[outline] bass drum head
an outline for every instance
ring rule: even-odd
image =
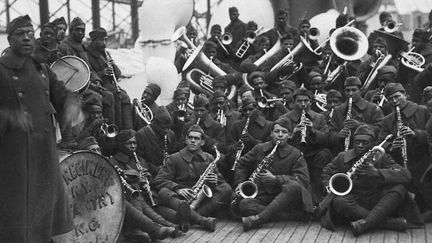
[[[107,159],[100,155],[89,151],[79,151],[65,158],[60,164],[61,176],[66,188],[66,193],[69,200],[69,206],[73,212],[74,223],[75,227],[72,234],[68,237],[67,242],[104,242],[111,243],[116,242],[122,228],[124,213],[124,197],[122,183],[115,169]]]
[[[51,66],[52,71],[57,75],[57,79],[65,83],[66,89],[76,92],[82,92],[86,90],[89,86],[90,74],[90,70],[88,66],[85,61],[78,57],[74,56],[64,56],[53,63]]]

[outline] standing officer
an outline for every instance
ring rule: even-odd
[[[261,163],[268,159],[268,165],[256,174],[256,178],[254,182],[257,186],[258,193],[256,197],[243,199],[239,203],[239,210],[243,218],[243,226],[245,231],[256,228],[265,223],[273,220],[284,214],[290,218],[294,218],[299,221],[305,216],[304,212],[312,213],[312,202],[310,193],[308,188],[310,188],[308,171],[306,163],[300,150],[293,147],[287,143],[289,135],[289,123],[285,120],[277,120],[273,125],[271,135],[271,141],[260,143],[244,156],[240,159],[235,176],[236,193],[240,192],[241,183],[246,181]],[[270,152],[276,148],[276,142],[280,143],[271,157]]]
[[[0,208],[1,213],[0,226],[0,242],[38,242],[45,243],[51,241],[52,236],[63,234],[73,229],[72,215],[67,206],[66,198],[60,175],[59,164],[56,147],[54,123],[54,114],[58,112],[59,122],[65,125],[75,121],[80,114],[79,99],[64,87],[64,83],[57,80],[55,75],[46,64],[40,63],[31,57],[35,45],[34,30],[30,17],[26,15],[15,18],[8,24],[6,29],[7,37],[10,47],[9,51],[0,57],[0,161],[0,178],[2,201]]]
[[[190,215],[190,224],[197,224],[210,231],[214,231],[215,227],[216,219],[208,216],[215,215],[216,212],[229,202],[232,191],[229,185],[225,182],[215,166],[213,170],[206,176],[202,182],[211,188],[213,196],[210,198],[204,197],[195,208],[190,208],[188,204],[196,199],[196,195],[192,189],[202,174],[208,167],[210,163],[217,163],[212,156],[201,149],[205,142],[205,132],[197,125],[192,125],[186,134],[186,142],[187,146],[178,152],[171,155],[168,159],[166,164],[162,166],[154,181],[154,185],[159,191],[159,195],[161,204],[176,210],[182,211],[184,215]],[[184,221],[189,221],[189,218],[183,218]]]

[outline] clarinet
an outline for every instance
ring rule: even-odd
[[[399,106],[396,106],[397,124],[397,137],[401,137],[401,130],[403,127],[402,119],[401,118],[401,114]],[[406,140],[403,136],[403,145],[401,149],[402,157],[404,168],[407,168],[408,157],[407,154],[407,145]]]
[[[351,119],[352,113],[351,115],[352,111],[352,97],[350,97],[348,101],[348,109],[346,117],[346,121],[347,120]],[[347,151],[349,148],[350,141],[351,135],[351,131],[350,129],[348,135],[345,139],[344,144],[344,151]]]
[[[302,109],[301,117],[300,120],[300,124],[304,125],[303,126],[303,129],[301,131],[301,141],[299,141],[303,144],[306,144],[307,128],[305,122],[306,118],[306,114],[305,109]]]
[[[108,52],[105,49],[106,60],[107,58],[107,63],[106,63],[109,68],[112,69],[112,73],[113,72],[111,76],[112,77],[112,81],[115,87],[117,92],[119,93],[120,92],[120,88],[116,77],[114,71],[114,69],[111,63],[113,60]]]
[[[126,189],[130,191],[133,196],[135,193],[139,193],[143,191],[139,190],[134,189],[127,181],[124,177],[125,175],[124,170],[122,170],[119,166],[115,165],[114,166],[118,173],[122,183],[125,188]],[[126,190],[123,192],[126,193]]]
[[[236,151],[236,155],[235,160],[231,169],[233,172],[235,169],[237,164],[241,157],[242,152],[244,148],[244,144],[240,149]],[[246,121],[245,125],[242,131],[241,135],[243,135],[247,133],[250,120],[250,117],[248,117]],[[242,139],[238,140],[241,141],[241,140]]]
[[[161,164],[165,165],[168,158],[168,138],[167,131],[164,136],[164,142],[163,157],[164,155],[163,159],[163,163]]]
[[[135,152],[133,152],[134,160],[135,158],[136,165],[139,171],[139,177],[141,181],[140,185],[146,192],[149,198],[151,205],[152,206],[156,206],[156,204],[154,201],[153,196],[147,176],[148,176],[148,172],[146,173],[141,165],[137,156]]]

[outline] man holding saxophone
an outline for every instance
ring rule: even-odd
[[[432,209],[430,198],[430,188],[426,190],[423,180],[423,176],[427,173],[427,169],[431,163],[430,151],[428,149],[428,134],[426,130],[426,123],[430,118],[430,114],[425,106],[407,100],[405,90],[400,83],[389,83],[385,88],[385,95],[393,108],[393,112],[386,116],[382,122],[382,128],[378,138],[380,140],[389,134],[393,134],[395,138],[389,146],[388,150],[393,159],[401,165],[407,167],[413,176],[413,180],[408,188],[411,192],[415,193],[415,199],[421,211],[424,211]]]
[[[270,221],[276,217],[279,219],[310,219],[304,215],[312,211],[312,201],[309,189],[310,185],[308,171],[306,163],[300,150],[297,149],[287,143],[289,136],[289,121],[282,119],[275,121],[272,127],[271,137],[271,141],[257,144],[254,148],[240,159],[236,169],[235,180],[236,190],[236,194],[232,204],[232,209],[234,213],[238,213],[242,216],[244,230],[246,231],[254,228],[258,228],[263,224]]]
[[[191,125],[186,134],[186,147],[176,153],[170,155],[165,165],[162,166],[158,174],[154,180],[154,185],[159,191],[160,203],[182,213],[180,219],[182,227],[188,227],[189,224],[198,225],[209,231],[214,231],[215,227],[216,219],[208,216],[214,216],[216,212],[229,202],[232,190],[220,174],[215,165],[217,161],[212,155],[203,151],[202,148],[205,142],[205,134],[202,128],[197,125]],[[198,192],[194,190],[196,184],[206,185]],[[205,170],[210,166],[214,167],[210,171]],[[203,176],[204,171],[208,173]],[[205,188],[211,190],[204,190]]]
[[[325,147],[328,128],[326,124],[324,116],[311,110],[311,104],[312,94],[306,88],[300,88],[295,90],[293,95],[294,103],[294,109],[286,114],[282,115],[280,119],[284,119],[288,121],[290,131],[293,131],[293,135],[290,139],[290,144],[302,151],[308,166],[308,170],[311,177],[311,181],[313,196],[313,200],[314,204],[317,204],[321,198],[323,190],[323,186],[320,179],[322,173],[322,169],[332,160],[332,155],[329,149]]]
[[[344,221],[351,221],[351,225],[354,235],[357,236],[369,230],[375,229],[379,227],[401,231],[407,229],[407,222],[405,218],[400,217],[396,218],[395,214],[403,203],[407,194],[404,184],[408,184],[411,179],[411,175],[409,171],[395,162],[389,154],[386,154],[381,145],[372,148],[375,142],[375,133],[371,126],[365,125],[361,125],[354,131],[354,148],[347,151],[339,153],[332,162],[327,165],[323,171],[323,182],[335,196],[332,201],[330,210],[324,217],[330,217],[330,212],[335,213],[332,218]],[[333,224],[323,225],[325,227],[334,230]],[[326,220],[322,220],[322,222],[331,222],[331,218]],[[369,152],[368,156],[364,155]]]

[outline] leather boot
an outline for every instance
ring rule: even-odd
[[[245,232],[252,229],[258,228],[262,225],[262,221],[258,215],[252,215],[254,216],[243,217],[242,220],[243,224],[243,228]]]
[[[383,229],[385,229],[397,231],[404,231],[408,229],[408,224],[406,219],[402,217],[397,217],[395,218],[387,218],[381,225]]]
[[[133,229],[135,230],[131,230],[128,234],[127,239],[131,240],[135,242],[145,243],[150,242],[151,242],[150,236],[146,233],[138,229]]]
[[[176,221],[179,227],[179,228],[182,232],[186,232],[189,230],[191,221],[191,210],[189,205],[186,201],[182,201],[178,204],[176,216]]]
[[[198,220],[198,224],[208,231],[213,232],[215,231],[216,223],[216,218],[210,217],[201,217],[199,221]]]
[[[175,236],[178,234],[178,230],[177,229],[173,227],[169,227],[159,226],[155,231],[149,232],[150,236],[150,237],[152,240],[153,241],[161,240],[165,239],[169,237]]]
[[[368,225],[364,219],[360,219],[360,220],[353,221],[349,224],[351,225],[354,236],[356,237],[362,234],[368,230],[369,229]]]

